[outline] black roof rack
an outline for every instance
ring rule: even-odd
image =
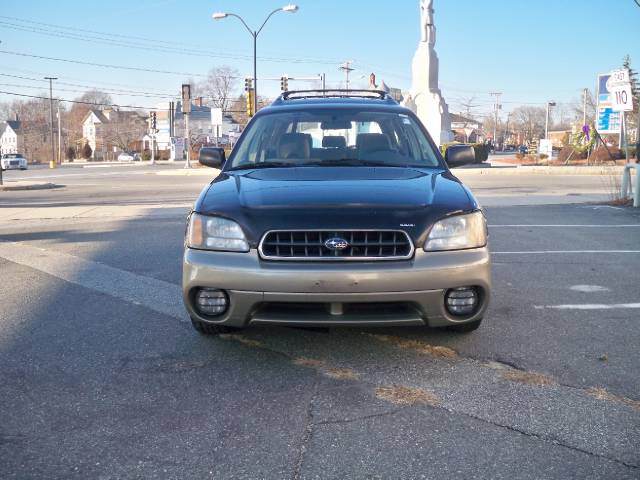
[[[387,92],[380,90],[356,89],[313,89],[311,90],[302,90],[286,91],[282,93],[278,100],[284,101],[298,99],[323,98],[369,98],[395,101]]]

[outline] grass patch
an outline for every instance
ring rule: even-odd
[[[378,387],[376,390],[376,396],[381,399],[397,405],[406,405],[425,404],[433,406],[438,405],[438,398],[432,393],[419,388],[398,385],[394,385]]]
[[[234,340],[247,346],[255,348],[260,348],[265,347],[263,343],[257,340],[250,339],[243,335],[237,334],[220,334],[219,337],[223,339],[227,339]]]
[[[359,378],[359,374],[353,370],[349,368],[328,368],[322,372],[328,377],[340,380],[355,380]]]
[[[502,373],[502,377],[507,380],[530,385],[542,386],[553,385],[558,382],[553,378],[539,373],[513,369],[514,370],[509,370]]]
[[[634,400],[624,397],[615,395],[609,392],[605,389],[600,387],[593,387],[587,390],[586,389],[587,394],[599,400],[603,400],[616,403],[625,405],[630,407],[635,410],[640,411],[640,401]]]
[[[443,358],[455,358],[459,356],[456,351],[448,347],[431,345],[421,341],[386,335],[373,334],[372,336],[377,339],[384,342],[389,343],[401,349],[412,350],[418,353],[431,355],[431,356]]]

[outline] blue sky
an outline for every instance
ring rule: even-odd
[[[72,85],[58,85],[60,98],[75,98],[81,85],[96,86],[111,92],[117,102],[152,107],[160,98],[129,93],[122,90],[160,94],[177,92],[183,80],[205,72],[214,66],[226,65],[235,66],[243,77],[251,75],[252,38],[235,18],[214,22],[211,13],[224,10],[242,15],[251,26],[259,26],[268,12],[288,2],[267,0],[136,0],[84,1],[4,0],[0,14],[23,20],[0,17],[0,50],[101,63],[183,72],[179,75],[112,69],[0,54],[0,73],[30,78],[0,77],[0,90],[38,95],[46,89],[44,83],[29,79],[51,74]],[[474,96],[477,115],[491,111],[492,100],[487,92],[502,91],[505,112],[522,103],[567,102],[579,98],[582,87],[594,87],[597,74],[618,67],[627,52],[640,71],[640,8],[631,0],[534,1],[514,0],[434,0],[437,35],[436,49],[440,58],[440,85],[452,111],[460,111],[459,102]],[[258,77],[312,76],[325,71],[329,85],[336,86],[344,78],[337,66],[345,60],[354,60],[352,76],[356,84],[373,72],[391,86],[410,88],[411,62],[419,37],[419,0],[373,1],[355,0],[297,0],[300,10],[294,14],[278,13],[271,19],[258,39]],[[197,50],[198,56],[133,48],[129,43],[149,45],[148,41],[112,36],[110,45],[65,38],[69,33],[92,39],[95,31],[155,40],[155,46]],[[70,29],[58,30],[55,37],[40,34],[54,27],[28,23],[21,20],[85,29],[88,33]],[[260,83],[260,94],[276,95],[280,82],[269,80]],[[308,87],[304,82],[291,82],[290,87]]]

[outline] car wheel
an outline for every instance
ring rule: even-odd
[[[460,333],[468,333],[474,331],[479,328],[481,324],[483,319],[481,317],[480,319],[470,322],[450,326],[449,329],[455,332]]]
[[[195,319],[191,317],[192,326],[200,333],[204,335],[217,335],[219,334],[236,332],[240,330],[239,328],[213,324],[208,323]]]

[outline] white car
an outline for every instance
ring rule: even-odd
[[[23,170],[27,170],[27,161],[21,154],[13,153],[3,154],[0,160],[0,167],[4,170],[18,169]]]
[[[122,152],[116,159],[120,162],[128,162],[139,161],[140,159],[139,155],[137,153],[131,152]]]

